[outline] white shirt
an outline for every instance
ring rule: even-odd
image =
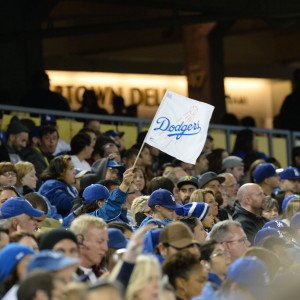
[[[71,158],[71,159],[73,163],[75,168],[80,170],[83,171],[90,171],[91,169],[91,167],[86,160],[83,160],[81,163],[80,161],[76,155],[72,155]]]

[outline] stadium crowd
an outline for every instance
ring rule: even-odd
[[[87,120],[81,130],[73,136],[70,145],[60,139],[55,116],[46,115],[41,117],[41,125],[37,126],[28,120],[13,117],[6,130],[0,131],[0,297],[5,300],[11,299],[28,300],[64,299],[77,300],[167,300],[244,299],[251,300],[274,299],[298,299],[300,272],[300,147],[293,148],[293,166],[282,168],[276,158],[268,157],[259,150],[255,135],[249,128],[238,132],[232,154],[223,149],[215,149],[213,137],[208,134],[205,145],[195,165],[180,161],[144,143],[146,132],[140,132],[136,144],[129,149],[125,148],[124,133],[113,129],[103,133],[98,120]]]

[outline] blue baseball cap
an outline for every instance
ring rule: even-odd
[[[26,256],[30,254],[35,254],[34,250],[27,246],[16,243],[11,243],[2,248],[0,252],[0,282],[3,282],[7,277],[16,265]]]
[[[282,238],[283,236],[283,235],[280,230],[273,228],[269,227],[267,228],[263,228],[258,231],[255,236],[254,241],[254,246],[256,246],[266,237],[271,235]]]
[[[64,256],[62,253],[49,250],[43,250],[38,253],[35,254],[29,262],[27,266],[27,271],[28,273],[33,270],[36,269],[41,269],[49,271],[57,271],[78,263],[82,260],[78,258],[72,258]]]
[[[288,227],[288,225],[284,222],[280,220],[272,220],[268,222],[264,224],[265,225],[261,228],[273,228],[279,230],[284,227]]]
[[[53,115],[42,115],[41,118],[41,125],[52,124],[56,124],[56,117]]]
[[[104,131],[104,135],[113,139],[115,139],[113,138],[117,136],[122,137],[124,134],[124,132],[119,132],[116,130],[109,130],[105,132]]]
[[[290,227],[296,230],[300,229],[300,213],[296,213],[290,220]]]
[[[296,197],[300,197],[298,194],[294,194],[290,195],[285,198],[284,199],[282,203],[282,211],[285,212],[288,202],[292,199]]]
[[[121,249],[126,248],[128,241],[125,237],[121,230],[116,228],[108,228],[108,247],[110,248]]]
[[[0,209],[0,219],[5,219],[23,214],[26,214],[32,217],[40,217],[44,215],[44,211],[39,210],[34,208],[33,207],[30,202],[20,197],[12,197],[14,198],[10,198],[3,203]]]
[[[172,193],[169,191],[165,189],[161,189],[156,190],[151,194],[149,199],[148,202],[148,206],[151,207],[156,206],[154,205],[159,205],[167,208],[174,209],[181,207],[182,205],[176,203],[175,199]]]
[[[258,299],[267,299],[268,294],[270,293],[269,284],[270,280],[269,277],[269,273],[267,268],[265,264],[259,259],[255,257],[244,257],[236,260],[229,266],[227,273],[227,278],[233,281],[243,285],[247,287]]]
[[[209,204],[201,202],[190,202],[181,207],[176,209],[175,212],[177,215],[181,216],[188,217],[192,216],[200,219],[200,221],[203,221],[207,214],[209,210],[210,206]]]
[[[114,160],[108,159],[107,167],[119,168],[123,168],[123,166],[116,163]]]
[[[274,165],[270,163],[263,163],[258,166],[253,173],[253,177],[255,182],[258,183],[262,182],[265,179],[273,176],[277,176],[276,169]]]
[[[300,179],[300,173],[298,169],[294,167],[288,167],[284,169],[280,174],[280,180],[287,179],[287,180]]]
[[[86,204],[89,203],[93,202],[97,200],[107,199],[110,195],[108,189],[104,186],[100,184],[91,184],[91,185],[85,188],[82,195],[84,199],[83,199],[82,203]]]

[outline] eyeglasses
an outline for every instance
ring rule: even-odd
[[[230,253],[226,251],[221,251],[223,252],[218,252],[214,254],[211,255],[210,258],[217,257],[222,257],[220,256],[226,257],[227,256],[231,256],[231,254]]]
[[[137,194],[141,192],[139,191],[141,190],[137,189],[131,192],[126,193],[129,195],[132,194]]]
[[[198,248],[197,244],[195,244],[193,243],[187,246],[180,248],[174,246],[167,243],[165,243],[163,244],[167,247],[171,247],[177,250],[178,251],[179,251],[190,248],[195,248],[199,249]]]
[[[247,237],[246,238],[242,238],[237,240],[227,241],[224,242],[231,243],[236,242],[246,244],[248,240]]]
[[[5,172],[0,175],[2,175],[6,177],[12,176],[10,177],[15,177],[18,175],[14,172]]]

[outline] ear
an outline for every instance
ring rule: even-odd
[[[159,251],[161,256],[165,258],[167,257],[167,247],[166,247],[161,243],[159,243],[158,246]]]
[[[176,289],[178,289],[182,290],[186,289],[186,280],[180,277],[176,277],[178,278],[175,278],[175,285]]]
[[[47,300],[49,299],[46,293],[44,293],[46,292],[40,289],[39,288],[36,292],[34,297],[33,300]]]
[[[230,248],[230,246],[229,248],[230,243],[223,242],[221,243],[225,250],[225,251],[229,252]]]
[[[209,272],[211,268],[210,269],[210,265],[208,261],[206,260],[200,260],[200,263],[204,269],[208,272]]]
[[[84,238],[82,234],[80,234],[76,236],[79,247],[80,246],[84,245],[83,244]]]
[[[17,231],[18,227],[18,223],[19,223],[17,218],[13,218],[12,221],[11,225],[14,230]]]
[[[98,199],[97,204],[99,208],[103,206],[104,202],[99,200]]]

